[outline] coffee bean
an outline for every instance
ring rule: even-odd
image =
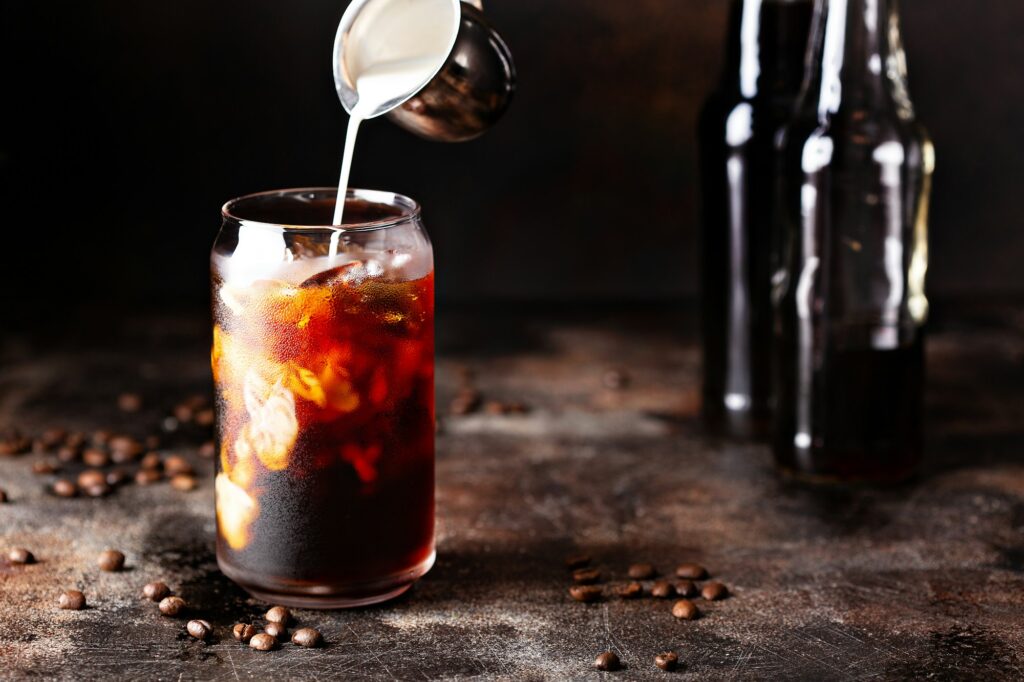
[[[613,390],[619,390],[628,386],[630,380],[629,376],[625,371],[618,369],[610,369],[603,374],[602,383],[606,388]]]
[[[194,490],[198,485],[196,477],[190,474],[177,474],[171,478],[170,483],[173,488],[180,491],[186,492]]]
[[[585,567],[589,565],[591,561],[590,557],[586,555],[574,555],[566,558],[565,563],[568,569],[576,569]]]
[[[187,459],[179,455],[171,455],[166,458],[163,463],[164,471],[169,477],[177,474],[193,474],[193,468]]]
[[[677,594],[683,597],[687,597],[687,598],[696,596],[699,592],[697,587],[693,581],[684,579],[676,582],[675,587]]]
[[[118,396],[117,402],[118,406],[122,411],[130,413],[138,412],[142,406],[142,397],[136,393],[123,393]]]
[[[660,669],[666,671],[672,671],[676,669],[678,665],[678,656],[675,652],[670,651],[659,654],[655,656],[655,665]]]
[[[703,566],[693,563],[685,563],[679,565],[676,569],[676,576],[682,578],[693,580],[701,580],[707,578],[707,571]]]
[[[35,563],[35,558],[31,551],[24,548],[16,547],[9,550],[7,554],[8,561],[12,564],[31,564]]]
[[[655,582],[651,589],[651,596],[658,598],[669,598],[676,595],[676,590],[673,584],[664,580]]]
[[[232,630],[233,636],[236,640],[247,644],[257,632],[256,627],[250,624],[238,623],[234,625]]]
[[[163,468],[163,461],[160,455],[155,452],[150,452],[145,455],[140,462],[140,468],[144,470],[159,470]]]
[[[88,448],[82,454],[82,459],[85,464],[91,467],[103,467],[110,463],[110,457],[105,451],[95,448]]]
[[[678,619],[687,620],[693,620],[700,614],[695,604],[691,601],[687,599],[681,599],[674,603],[672,610],[672,615]]]
[[[573,570],[572,577],[573,581],[578,584],[592,584],[598,582],[601,578],[601,574],[599,570],[591,568]]]
[[[154,581],[146,584],[143,588],[143,594],[146,599],[158,602],[170,595],[170,589],[163,581]]]
[[[113,461],[117,463],[123,463],[133,460],[143,453],[143,449],[142,444],[134,438],[124,435],[111,437],[109,444]]]
[[[296,645],[308,648],[314,648],[322,645],[322,637],[320,632],[313,628],[305,627],[297,630],[292,634],[291,641]]]
[[[182,403],[174,407],[173,412],[173,416],[178,422],[183,424],[191,422],[194,417],[194,409],[190,405]]]
[[[149,435],[144,439],[144,443],[145,449],[152,450],[159,449],[161,441],[159,435]]]
[[[46,475],[56,473],[59,469],[59,467],[49,460],[41,460],[33,463],[32,468],[33,473],[39,475]]]
[[[286,607],[280,606],[274,606],[266,612],[265,617],[268,622],[281,624],[282,625],[287,625],[291,618],[291,613]]]
[[[100,429],[95,431],[94,431],[90,439],[93,446],[102,448],[103,447],[107,447],[113,437],[113,433],[109,430],[105,429]]]
[[[22,454],[28,452],[33,446],[32,441],[23,435],[16,429],[9,429],[0,436],[0,455],[9,456]]]
[[[141,469],[136,472],[135,479],[136,483],[144,486],[159,482],[163,477],[162,473],[159,471],[151,469]]]
[[[652,578],[656,575],[656,569],[652,564],[646,563],[632,564],[628,569],[628,575],[631,579],[638,580],[644,580]]]
[[[95,498],[100,498],[109,495],[114,489],[104,481],[104,482],[82,488],[82,492],[88,497]]]
[[[621,665],[619,658],[613,651],[607,651],[598,655],[594,663],[595,668],[602,671],[615,671],[619,669]]]
[[[53,484],[52,489],[54,494],[60,497],[68,498],[76,496],[78,493],[78,489],[74,482],[66,479],[59,479]]]
[[[70,463],[78,460],[80,456],[80,452],[78,448],[65,445],[58,448],[56,455],[58,460],[63,463]]]
[[[273,622],[269,622],[264,628],[264,632],[273,636],[280,641],[287,638],[287,628],[283,625]]]
[[[177,596],[169,596],[162,599],[159,603],[158,607],[161,613],[166,616],[174,616],[178,615],[185,610],[187,606],[185,601],[181,598]]]
[[[575,585],[569,588],[569,593],[571,597],[577,601],[587,603],[594,602],[600,599],[604,593],[600,586],[588,585]]]
[[[491,415],[502,415],[506,413],[506,409],[505,404],[499,401],[492,400],[486,402],[484,406],[484,412]]]
[[[106,483],[111,486],[115,486],[120,485],[128,480],[129,477],[127,472],[123,469],[117,468],[107,472],[105,476]]]
[[[705,600],[714,601],[724,599],[728,594],[728,589],[723,583],[716,581],[711,581],[704,584],[701,590],[701,595]]]
[[[66,430],[59,428],[50,428],[43,432],[39,439],[46,449],[52,450],[54,448],[63,443],[68,434],[67,434]]]
[[[66,610],[81,610],[86,606],[86,601],[83,592],[76,590],[67,590],[60,595],[58,603],[58,608]]]
[[[2,489],[0,489],[0,504],[7,503],[8,501],[8,497],[6,491]]]
[[[213,441],[206,441],[199,447],[198,452],[199,456],[205,459],[213,459],[216,455],[216,447]]]
[[[215,412],[211,409],[204,409],[196,412],[194,420],[196,424],[203,427],[208,427],[213,425],[215,420]]]
[[[200,640],[206,640],[212,634],[212,626],[207,620],[190,620],[186,626],[187,632],[194,638]]]
[[[103,472],[96,469],[88,469],[81,472],[77,478],[77,484],[83,488],[93,485],[104,484],[106,483],[106,476]]]
[[[622,586],[620,586],[617,591],[618,596],[624,599],[632,599],[639,598],[643,593],[643,586],[637,582],[632,582]]]
[[[460,391],[458,395],[453,399],[450,405],[450,411],[456,415],[465,415],[474,412],[479,408],[481,401],[480,394],[472,388],[467,388]]]
[[[85,434],[81,432],[70,432],[65,437],[63,442],[66,446],[78,449],[81,449],[87,440]]]
[[[249,646],[253,649],[259,651],[269,651],[275,648],[277,644],[276,638],[269,634],[265,633],[259,633],[252,636],[249,642]]]
[[[107,549],[100,553],[97,562],[100,569],[109,572],[116,572],[123,569],[125,561],[125,555],[120,551],[112,549]]]

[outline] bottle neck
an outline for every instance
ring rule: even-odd
[[[912,108],[906,93],[906,69],[896,0],[819,0],[815,21],[814,40],[805,91],[813,100],[820,118],[837,113],[842,105],[855,109],[865,109],[894,104],[898,112],[912,115]]]
[[[810,23],[812,0],[733,0],[730,13],[726,60],[722,84],[727,91],[738,92],[743,99],[753,99],[761,95],[787,95],[792,98],[798,93],[803,75],[803,63]]]

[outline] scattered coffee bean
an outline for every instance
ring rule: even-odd
[[[31,564],[35,563],[35,558],[32,552],[24,548],[17,547],[9,550],[7,554],[8,561],[12,564]]]
[[[601,574],[599,570],[592,568],[584,568],[573,571],[572,576],[573,581],[578,584],[592,584],[598,582],[601,578]]]
[[[113,437],[113,433],[109,430],[105,429],[100,429],[93,432],[90,440],[93,446],[102,448],[103,447],[107,447]]]
[[[202,409],[210,404],[211,400],[209,395],[203,394],[192,394],[183,401],[183,404],[187,405],[196,410]]]
[[[159,448],[161,443],[160,437],[157,435],[150,435],[145,438],[143,442],[145,449],[150,450],[155,450]]]
[[[305,627],[297,630],[292,634],[291,641],[296,645],[308,648],[314,648],[322,645],[322,637],[320,632],[313,628]]]
[[[590,557],[586,555],[573,555],[566,558],[565,563],[568,569],[576,569],[585,567],[589,565],[591,561]]]
[[[610,369],[603,374],[602,381],[603,385],[607,388],[613,390],[619,390],[628,386],[630,380],[629,376],[625,371],[618,369]]]
[[[33,463],[32,468],[33,473],[40,475],[46,475],[55,473],[60,469],[54,463],[48,460],[41,460]]]
[[[213,425],[215,420],[215,414],[213,410],[208,408],[196,412],[194,421],[198,425],[204,427],[208,427]]]
[[[120,485],[127,481],[129,477],[127,472],[123,469],[118,468],[108,471],[105,476],[106,483],[111,486],[115,486]]]
[[[186,602],[181,598],[177,596],[169,596],[162,599],[159,603],[158,608],[163,615],[170,616],[174,616],[178,615],[186,609]]]
[[[84,445],[87,439],[85,434],[81,432],[69,432],[64,439],[64,445],[74,448],[79,449]]]
[[[259,633],[252,636],[249,642],[249,645],[252,649],[260,651],[269,651],[275,648],[277,644],[277,640],[272,635],[265,633]]]
[[[687,598],[696,596],[699,592],[697,586],[692,580],[683,580],[676,581],[675,588],[678,595]]]
[[[135,479],[136,483],[143,486],[152,484],[160,481],[163,477],[163,475],[160,471],[151,469],[141,469],[136,472]]]
[[[693,620],[700,614],[695,604],[691,601],[687,599],[681,599],[674,603],[672,610],[672,615],[678,619],[687,620]]]
[[[87,466],[94,467],[103,467],[110,463],[110,457],[105,451],[95,448],[88,448],[82,454],[82,460]]]
[[[264,628],[264,632],[273,636],[280,641],[287,638],[287,630],[286,626],[273,622],[269,622]]]
[[[216,447],[214,441],[206,441],[199,447],[198,452],[199,456],[205,459],[213,459],[216,455]]]
[[[193,468],[186,458],[179,455],[171,455],[164,460],[163,465],[165,473],[169,476],[180,474],[193,474]]]
[[[723,583],[716,581],[711,581],[704,584],[701,590],[701,595],[705,600],[714,601],[724,599],[728,594],[728,589]]]
[[[78,460],[80,456],[80,452],[78,448],[65,445],[58,448],[56,455],[58,460],[63,463],[70,463]]]
[[[672,671],[676,669],[678,665],[678,656],[675,652],[669,651],[656,655],[654,660],[657,668],[666,671]]]
[[[706,578],[708,574],[705,568],[699,564],[691,563],[685,563],[679,565],[676,570],[676,577],[694,580],[701,580]]]
[[[187,632],[194,638],[200,640],[207,640],[212,633],[212,626],[207,620],[190,620],[186,626]]]
[[[587,603],[594,602],[600,599],[603,595],[603,591],[600,586],[590,585],[575,585],[569,588],[569,593],[571,597],[577,601]]]
[[[631,582],[618,588],[617,593],[620,598],[627,599],[632,599],[639,598],[643,593],[643,586],[637,582]]]
[[[132,437],[123,435],[111,437],[109,444],[112,459],[116,463],[124,463],[135,459],[142,454],[143,450],[142,444]]]
[[[177,490],[185,492],[195,490],[198,484],[196,477],[190,474],[176,474],[170,480],[171,486]]]
[[[163,461],[159,453],[153,452],[149,452],[140,460],[140,468],[144,470],[159,470],[163,468]]]
[[[39,439],[46,449],[51,450],[63,443],[68,434],[67,434],[66,430],[59,428],[51,428],[43,432]]]
[[[266,612],[265,617],[268,622],[281,624],[282,625],[287,625],[291,618],[291,613],[286,607],[280,606],[274,606]]]
[[[109,572],[116,572],[123,569],[125,561],[125,555],[120,551],[112,549],[108,549],[101,552],[97,560],[97,564],[101,570]]]
[[[135,393],[123,393],[118,396],[117,404],[122,411],[130,413],[138,412],[142,406],[142,400],[141,396]]]
[[[81,610],[86,606],[86,601],[83,592],[76,590],[67,590],[60,595],[58,602],[58,608],[66,610]]]
[[[107,496],[113,492],[113,488],[104,481],[104,482],[82,488],[82,492],[88,497],[93,498],[99,498]]]
[[[106,476],[103,472],[96,469],[88,469],[81,472],[77,478],[77,484],[83,488],[95,485],[106,483]]]
[[[31,452],[37,454],[44,454],[52,450],[41,438],[37,438],[32,441]]]
[[[251,624],[238,623],[233,626],[232,632],[235,639],[243,643],[248,643],[257,632],[256,627]]]
[[[8,497],[6,491],[2,489],[0,489],[0,504],[7,503],[8,501]]]
[[[656,575],[656,569],[652,564],[646,563],[632,564],[628,569],[628,575],[631,579],[638,580],[644,580],[652,578]]]
[[[163,581],[154,581],[146,584],[143,588],[143,594],[146,599],[158,602],[170,595],[170,589]]]
[[[654,583],[651,589],[651,596],[658,598],[669,598],[676,595],[676,590],[673,584],[665,580],[661,580]]]
[[[619,658],[613,651],[607,651],[598,655],[594,663],[595,668],[602,671],[615,671],[619,669],[621,665]]]
[[[460,391],[450,404],[450,411],[456,415],[465,415],[474,412],[479,408],[481,401],[481,396],[476,390],[469,388],[465,388]]]
[[[189,404],[178,404],[173,410],[173,416],[178,422],[183,424],[191,422],[194,417],[194,410]]]
[[[484,412],[491,415],[502,415],[506,413],[505,404],[499,401],[493,400],[485,402],[484,406]]]
[[[78,489],[74,482],[66,479],[59,479],[53,484],[52,489],[53,493],[58,496],[68,498],[76,496],[78,493]]]
[[[23,435],[16,429],[7,429],[0,433],[0,455],[7,456],[22,454],[29,451],[32,447],[32,441]]]

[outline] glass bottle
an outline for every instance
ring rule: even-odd
[[[702,197],[702,286],[704,345],[704,415],[710,427],[740,436],[765,435],[770,426],[771,368],[771,235],[776,193],[774,140],[777,130],[788,121],[803,79],[806,48],[813,10],[813,0],[733,0],[731,11],[725,64],[719,86],[705,104],[699,126]]]
[[[923,285],[927,268],[927,219],[935,149],[917,121],[907,91],[906,67],[896,0],[818,0],[806,79],[793,121],[781,134],[780,268],[776,275],[777,392],[775,450],[778,465],[803,477],[884,482],[904,479],[915,471],[922,453],[923,328],[929,308]]]

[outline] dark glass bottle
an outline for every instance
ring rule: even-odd
[[[792,122],[781,134],[779,144],[783,164],[779,230],[783,237],[776,283],[777,390],[775,452],[781,468],[809,478],[887,482],[906,478],[915,471],[922,453],[923,326],[929,309],[923,286],[927,267],[927,215],[935,150],[916,118],[907,93],[905,61],[895,0],[818,0],[806,81]]]
[[[813,0],[734,0],[731,10],[726,59],[720,84],[705,104],[699,123],[699,139],[702,189],[702,276],[705,420],[712,429],[739,436],[765,436],[770,426],[771,370],[771,266],[776,161],[774,141],[778,128],[788,121],[803,78],[805,53],[813,11]]]

